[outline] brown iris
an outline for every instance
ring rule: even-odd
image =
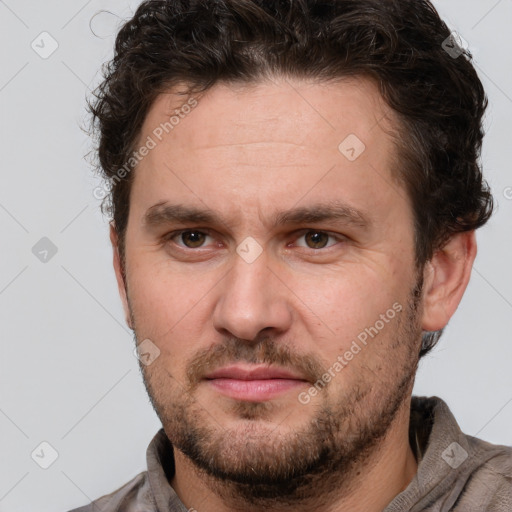
[[[315,246],[310,248],[318,249],[325,247],[327,243],[329,236],[327,233],[314,231],[310,231],[305,234],[305,238],[308,244],[308,239]]]
[[[188,247],[193,248],[200,247],[204,243],[205,233],[198,231],[186,231],[181,234],[181,238],[184,244]],[[186,242],[188,238],[190,245]]]

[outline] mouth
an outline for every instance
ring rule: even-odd
[[[299,374],[281,368],[265,366],[243,365],[234,365],[218,369],[205,376],[205,382],[216,391],[223,395],[237,400],[252,401],[266,401],[309,384],[305,377]]]

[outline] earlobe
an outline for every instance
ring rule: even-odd
[[[435,252],[431,260],[425,265],[424,274],[423,305],[422,328],[426,331],[436,331],[444,328],[457,309],[468,284],[477,250],[475,231],[454,234],[446,244]]]
[[[113,263],[119,292],[123,306],[127,325],[133,330],[130,311],[128,301],[125,281],[123,273],[123,266],[121,260],[119,249],[119,242],[117,232],[113,220],[110,224],[110,239],[113,251]]]

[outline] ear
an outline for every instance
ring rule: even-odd
[[[123,272],[123,268],[119,251],[119,242],[117,232],[113,220],[110,224],[110,239],[113,250],[113,263],[119,292],[123,305],[127,325],[133,330],[130,311],[128,303],[126,287]]]
[[[470,278],[472,268],[477,252],[477,245],[474,231],[454,234],[446,244],[435,252],[431,260],[425,265],[424,277],[422,329],[426,331],[436,331],[445,327],[457,308],[465,291]]]

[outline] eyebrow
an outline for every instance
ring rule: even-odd
[[[329,221],[336,221],[366,229],[371,226],[371,222],[367,214],[340,201],[332,201],[328,203],[315,204],[305,207],[298,207],[290,210],[278,212],[272,218],[274,226],[315,223]],[[161,225],[175,223],[190,224],[230,225],[225,221],[214,211],[181,204],[173,204],[162,202],[149,207],[143,218],[143,224],[150,229]]]

